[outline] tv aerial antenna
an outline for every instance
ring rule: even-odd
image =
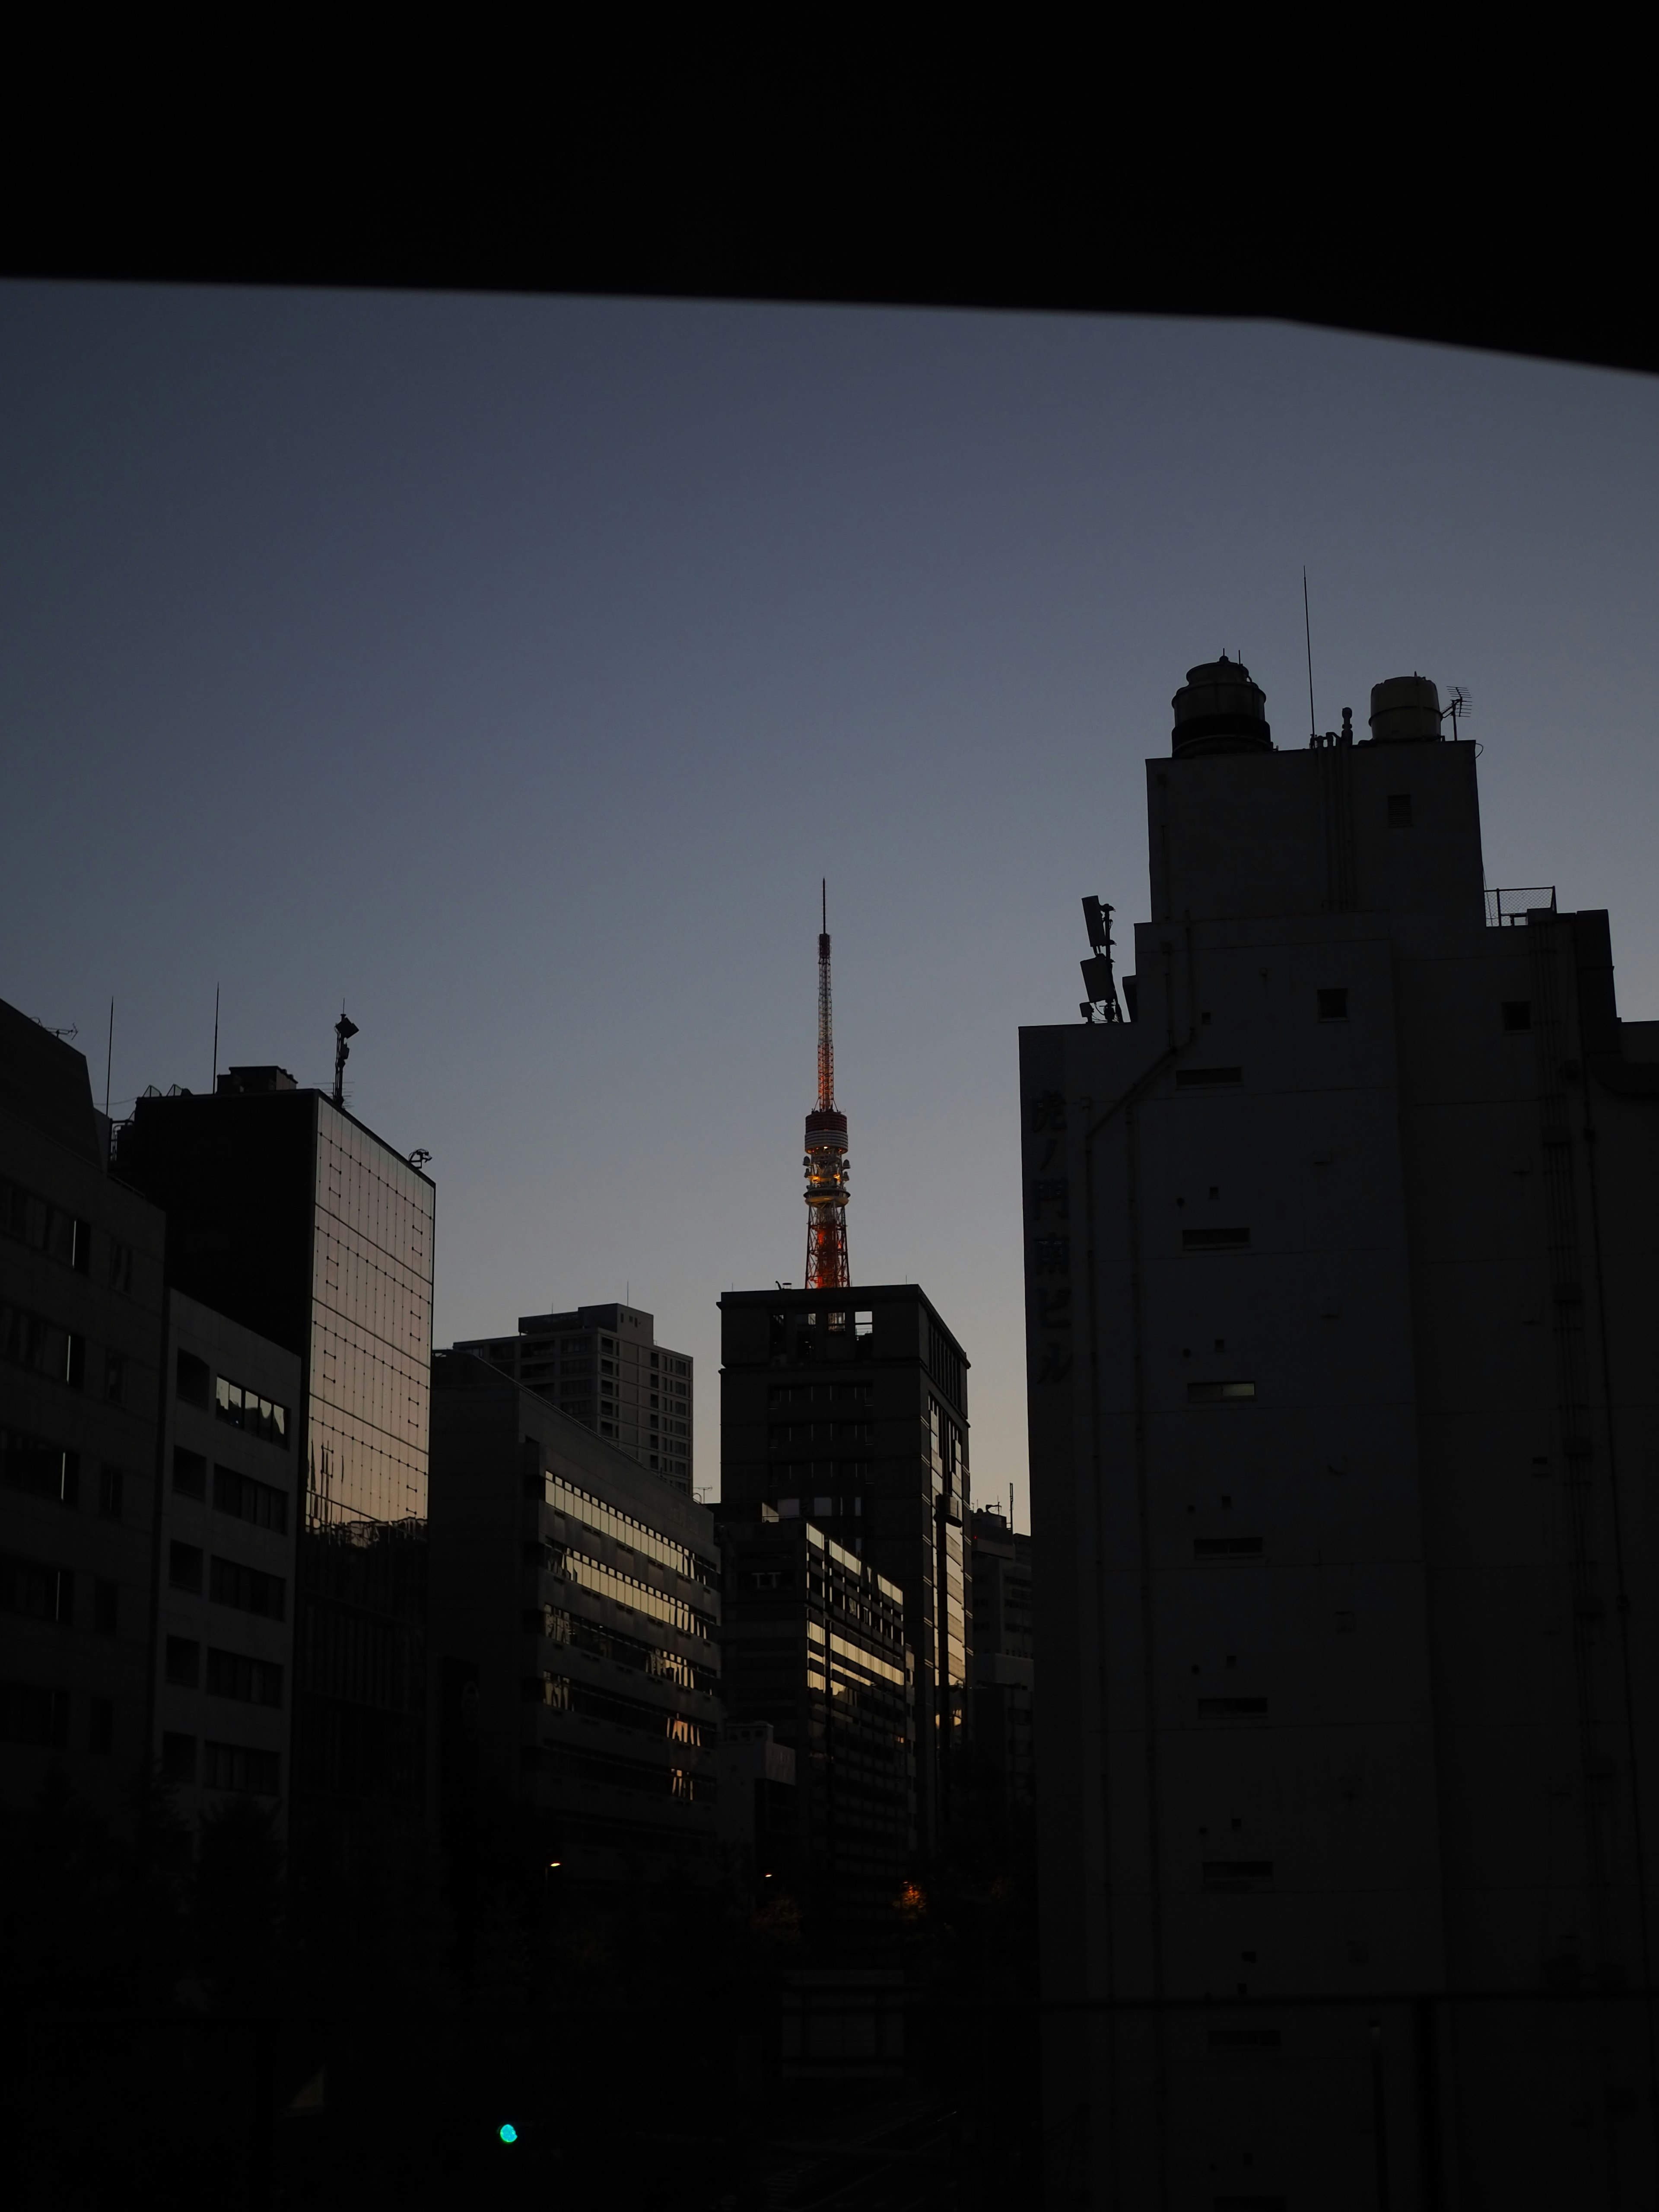
[[[1114,908],[1098,896],[1086,896],[1081,901],[1092,957],[1079,963],[1088,997],[1079,1006],[1085,1023],[1116,1023],[1121,1020],[1114,972],[1111,921]]]
[[[1471,694],[1462,685],[1452,685],[1450,689],[1449,703],[1442,712],[1442,722],[1449,718],[1452,725],[1452,738],[1455,742],[1458,738],[1460,722],[1472,712],[1474,703]]]

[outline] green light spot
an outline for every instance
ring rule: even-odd
[[[499,2139],[504,2143],[510,2144],[518,2140],[518,2131],[511,2123],[504,2123],[498,2130]]]

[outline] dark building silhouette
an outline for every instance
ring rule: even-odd
[[[974,1644],[972,1664],[974,1755],[976,1775],[989,1813],[1000,1825],[1031,1808],[1034,1793],[1032,1592],[1031,1538],[1015,1532],[999,1510],[978,1508],[967,1522]]]
[[[694,1495],[693,1414],[695,1372],[692,1358],[655,1343],[653,1316],[637,1309],[615,1304],[580,1307],[570,1311],[520,1317],[517,1335],[459,1341],[454,1348],[486,1359],[607,1440],[688,1497]]]
[[[779,1741],[773,1723],[765,1720],[726,1721],[720,1725],[718,1772],[722,1844],[733,1854],[738,1877],[747,1881],[757,1904],[765,1904],[775,1897],[793,1899],[798,1884],[801,1833],[795,1750]],[[723,1698],[730,1688],[722,1681]]]
[[[609,1888],[636,1878],[715,1879],[719,1873],[720,1567],[712,1518],[624,1453],[483,1361],[457,1349],[434,1358],[432,1454],[432,1632],[440,1675],[440,1805],[458,1858],[483,1805],[526,1818],[561,1887]]]
[[[94,1109],[85,1058],[15,1008],[0,1002],[0,1798],[10,1811],[29,1803],[53,1765],[103,1813],[110,1814],[148,1742],[157,1419],[163,1351],[163,1216],[108,1172],[108,1122]]]
[[[280,1068],[237,1068],[221,1077],[216,1096],[146,1095],[118,1136],[118,1172],[167,1212],[168,1279],[174,1288],[298,1358],[301,1381],[292,1458],[296,1518],[291,1815],[295,1839],[346,1837],[354,1814],[374,1803],[415,1816],[425,1803],[426,1680],[424,1631],[431,1294],[434,1188],[428,1177],[319,1090],[301,1089]]]
[[[1606,914],[1559,912],[1553,891],[1486,889],[1472,744],[1447,741],[1435,687],[1413,677],[1374,690],[1370,736],[1275,750],[1249,672],[1226,661],[1194,670],[1176,700],[1173,754],[1147,767],[1152,920],[1137,927],[1133,1020],[1119,1020],[1112,976],[1085,963],[1089,1021],[1022,1033],[1030,1419],[1042,1696],[1037,1715],[1044,1996],[1099,2005],[1048,2045],[1046,2172],[1056,2203],[1372,2203],[1386,2166],[1407,2203],[1636,2203],[1655,2188],[1656,2076],[1645,2009],[1620,1994],[1651,1985],[1659,1826],[1659,1540],[1650,1380],[1659,1328],[1659,1024],[1618,1019]]]
[[[724,1560],[722,1687],[729,1735],[763,1726],[794,1757],[793,1803],[770,1796],[769,1813],[793,1812],[787,1870],[816,1941],[845,1958],[885,1947],[915,1837],[914,1666],[905,1637],[902,1600],[899,1587],[808,1521],[762,1507],[723,1509],[717,1519]],[[764,1841],[783,1859],[775,1827]]]
[[[722,1297],[721,1498],[725,1515],[769,1504],[783,1520],[807,1519],[899,1588],[915,1668],[917,1828],[921,1850],[934,1850],[952,1814],[969,1712],[971,1641],[963,1522],[970,1505],[965,1354],[918,1285],[884,1285],[842,1290],[730,1291]]]

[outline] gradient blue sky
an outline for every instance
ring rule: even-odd
[[[350,1068],[354,1110],[401,1148],[429,1146],[439,1189],[436,1340],[506,1328],[520,1311],[631,1295],[700,1365],[699,1487],[718,1475],[718,1293],[801,1274],[800,1117],[812,1101],[818,877],[830,876],[841,1103],[851,1115],[854,1278],[921,1280],[969,1350],[976,1490],[1026,1501],[1015,1071],[1019,1024],[1076,1018],[1082,892],[1114,899],[1123,933],[1146,908],[1142,759],[1167,748],[1170,697],[1188,665],[1226,648],[1249,660],[1281,741],[1306,741],[1300,569],[1310,569],[1320,726],[1383,676],[1417,669],[1474,694],[1490,882],[1559,884],[1564,903],[1611,907],[1622,1011],[1659,1015],[1653,611],[1659,578],[1659,385],[1638,378],[1274,326],[896,312],[10,284],[0,289],[0,994],[52,1024],[78,1024],[100,1093],[112,993],[117,1111],[148,1083],[207,1085],[215,985],[223,987],[220,1062],[272,1060],[325,1082],[340,997],[362,1027]]]

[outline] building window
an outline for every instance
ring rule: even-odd
[[[79,1455],[21,1431],[0,1429],[0,1484],[73,1507],[78,1496]]]
[[[85,1274],[89,1262],[90,1233],[88,1224],[7,1178],[0,1178],[0,1231]]]
[[[198,1686],[200,1675],[200,1644],[197,1640],[168,1635],[166,1641],[165,1667],[167,1683],[194,1689]]]
[[[1248,1226],[1192,1228],[1182,1231],[1182,1249],[1189,1250],[1241,1249],[1249,1247],[1250,1234]]]
[[[104,1377],[104,1396],[107,1401],[118,1404],[123,1401],[125,1387],[125,1360],[119,1353],[106,1350],[105,1358]]]
[[[284,1617],[285,1585],[283,1578],[216,1555],[211,1561],[210,1595],[215,1602],[280,1620]]]
[[[120,1292],[130,1295],[131,1291],[133,1248],[121,1241],[111,1239],[108,1249],[110,1287]]]
[[[74,1600],[74,1577],[70,1570],[10,1555],[0,1554],[0,1611],[66,1627],[73,1626]]]
[[[176,1492],[197,1499],[205,1499],[206,1490],[207,1461],[203,1455],[176,1446],[173,1456],[173,1486]]]
[[[68,1692],[60,1689],[13,1682],[0,1683],[0,1741],[42,1748],[62,1748],[67,1742]]]
[[[102,1579],[95,1581],[94,1588],[94,1629],[95,1633],[112,1635],[117,1632],[118,1608],[118,1584]]]
[[[85,1340],[81,1336],[26,1310],[0,1303],[0,1356],[18,1365],[74,1389],[81,1389],[84,1380]]]
[[[114,1706],[112,1699],[95,1696],[88,1700],[88,1749],[94,1755],[108,1755],[113,1748]]]
[[[1413,825],[1413,799],[1410,794],[1392,794],[1387,798],[1387,826],[1391,830],[1410,829]]]
[[[280,1489],[216,1464],[214,1472],[214,1508],[278,1534],[287,1533],[287,1498]]]
[[[1321,988],[1316,991],[1318,1018],[1321,1022],[1346,1021],[1348,1018],[1348,992],[1346,987]]]
[[[276,1708],[280,1707],[283,1700],[283,1668],[278,1664],[210,1648],[207,1658],[206,1689],[209,1694]]]
[[[1196,1382],[1188,1385],[1188,1398],[1189,1403],[1194,1404],[1237,1401],[1253,1401],[1256,1395],[1256,1386],[1254,1381],[1239,1380]]]
[[[1502,1004],[1502,1025],[1506,1032],[1528,1031],[1532,1025],[1532,1008],[1530,1001],[1508,1001]]]
[[[210,1789],[272,1796],[279,1793],[279,1755],[275,1753],[209,1741],[205,1746],[204,1786]]]
[[[781,1518],[799,1517],[799,1500],[798,1497],[779,1498],[776,1503],[776,1510]]]
[[[161,1766],[164,1778],[175,1783],[193,1784],[196,1778],[197,1742],[193,1735],[166,1731],[161,1739]]]
[[[203,1586],[204,1553],[200,1547],[173,1540],[169,1547],[169,1583],[173,1587],[199,1593]]]
[[[120,1466],[106,1462],[101,1465],[100,1474],[99,1512],[104,1518],[118,1521],[122,1516],[124,1491],[124,1472]]]
[[[192,1353],[180,1349],[177,1355],[175,1372],[176,1395],[185,1401],[205,1408],[209,1402],[211,1376],[208,1364]]]
[[[216,1377],[215,1407],[216,1418],[287,1449],[289,1428],[289,1409],[279,1402],[263,1397],[257,1391],[222,1376]]]

